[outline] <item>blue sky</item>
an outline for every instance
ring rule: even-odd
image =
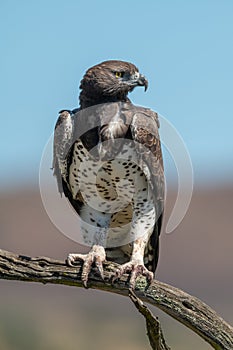
[[[30,1],[2,0],[0,5],[1,61],[0,67],[1,83],[1,135],[0,139],[1,155],[0,187],[18,186],[29,183],[38,183],[38,169],[43,149],[53,130],[58,111],[63,108],[72,108],[77,106],[77,101],[79,82],[87,68],[101,61],[109,59],[119,59],[132,61],[149,80],[149,88],[146,94],[141,88],[131,94],[131,99],[135,104],[147,106],[159,112],[173,124],[182,136],[190,153],[193,164],[195,183],[221,183],[233,179],[233,62],[233,4],[232,0],[162,1],[103,1],[54,0]]]

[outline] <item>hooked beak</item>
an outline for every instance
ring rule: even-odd
[[[145,77],[144,75],[140,74],[137,81],[137,85],[140,86],[144,86],[145,91],[147,90],[148,86],[148,81]]]

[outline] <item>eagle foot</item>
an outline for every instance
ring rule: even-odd
[[[95,265],[102,279],[104,279],[103,264],[106,260],[106,255],[105,250],[102,246],[94,245],[90,251],[89,253],[85,254],[69,253],[67,259],[67,264],[70,266],[74,266],[75,261],[79,260],[83,260],[83,265],[82,270],[81,279],[85,288],[87,288],[87,284],[89,275],[93,264]]]
[[[139,263],[136,261],[132,260],[120,266],[116,272],[115,275],[112,280],[114,282],[122,277],[122,275],[126,273],[130,273],[129,284],[130,289],[135,289],[136,281],[137,277],[141,275],[146,277],[148,285],[150,285],[152,281],[154,276],[153,272],[149,271],[145,266],[143,263]]]

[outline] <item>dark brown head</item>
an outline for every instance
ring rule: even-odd
[[[81,91],[80,96],[80,103],[81,109],[93,105],[106,102],[127,101],[127,94],[133,90],[137,86],[144,86],[146,91],[148,86],[148,82],[144,76],[140,74],[137,67],[131,63],[125,62],[123,61],[112,60],[103,62],[88,69],[81,82],[80,87]]]

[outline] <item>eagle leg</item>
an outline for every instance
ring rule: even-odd
[[[130,273],[129,286],[132,289],[134,289],[136,284],[136,280],[138,276],[142,275],[146,277],[148,284],[150,285],[154,277],[154,274],[145,267],[144,262],[144,252],[148,237],[147,235],[144,236],[140,238],[139,238],[133,242],[133,249],[130,261],[120,266],[116,272],[114,277],[113,278],[113,282],[118,279],[125,273]]]
[[[89,275],[93,264],[95,265],[102,279],[104,279],[103,264],[106,260],[106,255],[105,250],[102,246],[96,245],[94,245],[90,251],[89,253],[85,254],[69,253],[67,259],[67,264],[70,266],[74,266],[74,262],[78,260],[82,260],[83,261],[83,265],[82,270],[81,279],[85,288],[87,288],[87,284]]]

